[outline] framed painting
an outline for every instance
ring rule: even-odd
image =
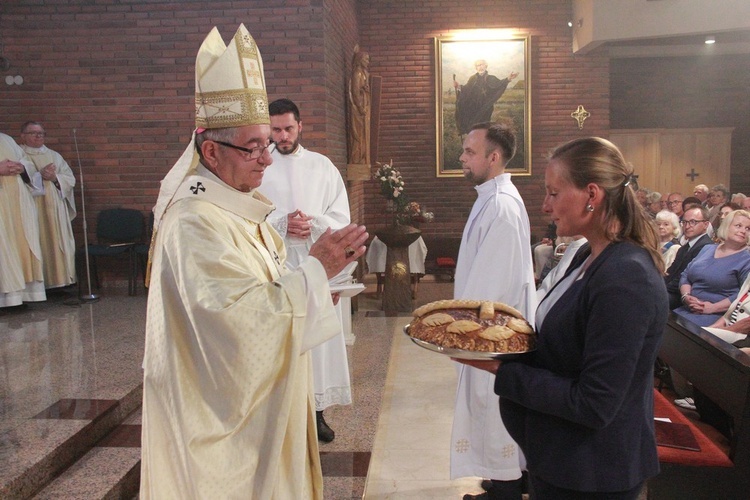
[[[529,35],[519,35],[497,39],[466,40],[453,37],[435,37],[435,56],[437,177],[458,177],[463,175],[459,158],[461,154],[463,140],[473,124],[487,121],[500,122],[510,125],[516,133],[517,143],[516,155],[507,166],[506,171],[518,175],[531,175],[531,146],[530,113],[531,105],[530,78]]]

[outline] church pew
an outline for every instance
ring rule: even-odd
[[[697,499],[745,499],[750,497],[750,358],[738,349],[686,320],[670,313],[659,355],[671,368],[686,377],[696,387],[734,418],[734,434],[730,440],[729,458],[733,467],[701,466],[700,461],[690,460],[680,463],[661,461],[662,473],[648,482],[649,498],[658,499],[686,498]]]

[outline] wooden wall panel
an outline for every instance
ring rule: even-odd
[[[711,128],[707,129],[653,129],[613,130],[610,134],[610,139],[618,145],[627,160],[633,164],[639,176],[639,185],[662,193],[679,192],[686,196],[692,193],[695,185],[704,184],[711,187],[719,183],[729,187],[731,163],[731,145],[733,128]]]

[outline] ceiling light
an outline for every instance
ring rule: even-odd
[[[714,44],[715,42],[715,37],[713,36],[707,36],[705,40],[705,44]]]

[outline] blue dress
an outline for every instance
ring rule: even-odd
[[[698,299],[715,303],[727,297],[730,301],[735,300],[741,286],[750,272],[750,252],[743,251],[718,259],[714,257],[718,244],[705,245],[696,257],[681,274],[680,285],[687,284],[693,285],[690,294]],[[721,317],[724,313],[710,314],[693,314],[685,305],[673,310],[677,314],[700,326],[709,326]]]

